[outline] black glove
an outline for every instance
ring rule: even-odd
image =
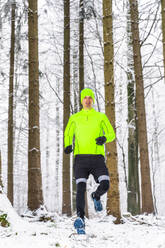
[[[101,137],[96,138],[96,144],[99,145],[103,145],[106,141],[106,137],[105,136],[101,136]]]
[[[68,146],[64,149],[64,151],[67,155],[68,154],[69,154],[73,151],[72,146],[72,145]]]

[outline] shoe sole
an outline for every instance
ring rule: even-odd
[[[91,199],[93,200],[94,206],[96,212],[101,212],[103,209],[101,201],[100,201],[99,205],[100,203],[100,207],[98,209],[96,205],[97,203],[96,204],[94,203],[99,201],[97,201],[93,198],[92,197],[91,195]]]

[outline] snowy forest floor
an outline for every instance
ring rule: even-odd
[[[40,247],[49,248],[53,247],[72,248],[92,247],[99,248],[137,248],[165,248],[165,218],[161,217],[147,216],[139,216],[137,221],[133,221],[127,217],[124,221],[124,224],[114,225],[112,216],[101,216],[90,219],[86,219],[86,231],[87,235],[74,235],[75,231],[73,227],[74,217],[72,218],[57,215],[54,219],[54,221],[43,222],[35,221],[29,218],[22,218],[18,217],[14,224],[9,227],[0,227],[0,248],[42,248]]]
[[[50,248],[54,247],[67,248],[85,248],[83,247],[92,248],[165,248],[165,217],[149,215],[141,215],[134,217],[125,214],[123,218],[123,224],[113,224],[114,218],[111,216],[106,216],[105,210],[89,219],[86,219],[86,235],[75,235],[75,231],[73,225],[76,215],[70,218],[63,215],[52,214],[39,210],[36,217],[30,218],[33,217],[26,212],[26,217],[20,217],[11,205],[5,194],[0,193],[0,217],[5,214],[7,215],[7,220],[10,224],[9,228],[0,226],[0,248]],[[43,217],[49,221],[44,222],[38,221],[44,218]]]

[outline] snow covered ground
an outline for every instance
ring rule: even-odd
[[[75,217],[70,218],[63,216],[56,215],[53,222],[50,221],[46,222],[37,222],[30,218],[23,218],[19,217],[11,206],[4,194],[0,194],[0,210],[8,214],[8,219],[11,223],[11,226],[6,228],[0,226],[0,248],[42,248],[40,247],[49,248],[55,247],[68,248],[82,248],[86,247],[97,248],[148,248],[165,248],[165,217],[145,216],[140,216],[136,217],[137,222],[128,218],[124,218],[124,224],[114,225],[112,216],[107,216],[103,213],[96,217],[86,220],[86,231],[87,235],[74,235],[75,231],[74,232],[73,224]]]

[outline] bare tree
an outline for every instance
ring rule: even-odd
[[[38,49],[38,0],[29,0],[28,13],[28,30],[29,52],[29,126],[28,149],[28,208],[33,211],[39,208],[43,204],[42,181],[41,173],[40,154],[40,135],[39,112],[39,72]]]
[[[78,63],[78,44],[77,33],[78,32],[74,31],[74,38],[73,55],[73,91],[74,113],[78,112],[80,105],[79,89],[78,78],[78,70],[79,72]],[[72,168],[72,207],[73,213],[76,209],[76,182],[74,178],[74,172]],[[76,25],[76,20],[75,19],[74,22]],[[76,31],[76,26],[75,24],[75,29]],[[74,154],[73,156],[73,161],[74,159]]]
[[[2,164],[1,151],[0,152],[0,189],[4,188],[3,187],[2,176]]]
[[[85,16],[84,7],[84,0],[80,0],[79,13],[79,90],[81,91],[84,87],[84,20]],[[80,105],[81,107],[81,97],[79,97]]]
[[[141,181],[142,203],[142,210],[143,214],[145,212],[150,213],[154,212],[152,193],[151,186],[150,173],[149,158],[148,151],[147,136],[146,117],[145,106],[144,91],[143,76],[141,56],[140,46],[139,29],[138,22],[139,24],[138,4],[137,0],[129,0],[131,17],[131,26],[133,42],[134,64],[135,75],[136,89],[136,107],[137,115],[138,135],[138,139],[140,151],[141,176]]]
[[[165,0],[161,0],[161,8],[162,22],[162,34],[163,48],[163,59],[164,73],[164,78],[165,76]]]
[[[70,115],[70,0],[64,0],[64,72],[63,77],[64,101],[63,122],[63,134]],[[70,181],[70,157],[64,153],[63,154],[63,194],[62,213],[64,214],[68,214],[66,215],[71,216],[71,202]]]
[[[15,47],[15,14],[16,4],[14,0],[13,3],[11,5],[11,36],[10,55],[10,68],[9,87],[9,98],[8,117],[8,182],[7,195],[12,205],[13,205],[13,201],[14,197],[13,192],[13,146],[14,136],[13,113],[13,106],[14,86],[14,67]]]
[[[132,36],[131,28],[130,11],[129,5],[128,4],[127,19],[127,44],[128,48],[127,57],[128,60],[127,65],[127,74],[128,84],[127,88],[128,100],[128,211],[132,213],[131,214],[135,215],[140,214],[140,197],[139,178],[138,157],[138,143],[137,126],[136,115],[135,94],[135,85],[134,72],[133,57]]]
[[[56,120],[57,124],[56,129],[56,158],[55,175],[55,180],[56,192],[57,208],[58,210],[59,204],[59,176],[60,160],[60,154],[61,150],[60,143],[60,110],[59,101],[56,97]],[[57,81],[57,91],[59,95],[60,93],[60,83],[58,79]]]
[[[114,62],[113,33],[112,8],[112,0],[103,0],[103,27],[104,49],[104,70],[105,92],[105,110],[106,114],[111,121],[113,127],[115,127],[115,110],[114,89],[115,91],[114,82],[114,68],[113,60]],[[119,223],[121,218],[120,209],[119,185],[119,181],[117,163],[117,154],[116,141],[106,144],[107,155],[106,160],[107,158],[107,165],[109,170],[111,181],[111,186],[108,192],[107,205],[107,214],[117,217],[116,223]]]

